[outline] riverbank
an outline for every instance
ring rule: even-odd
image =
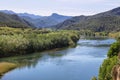
[[[3,62],[1,62],[0,65],[0,76],[2,76],[7,72],[17,67],[17,65],[13,63]]]
[[[65,49],[53,50],[40,53],[42,52],[40,52],[26,55],[18,56],[3,58],[0,59],[1,63],[2,61],[6,62],[17,63],[18,65],[18,67],[12,71],[11,71],[0,78],[3,80],[37,80],[35,79],[44,80],[50,80],[48,79],[57,80],[70,80],[68,79],[75,80],[90,80],[91,78],[91,76],[97,76],[100,64],[102,64],[103,59],[107,58],[105,56],[109,48],[109,46],[106,46],[104,45],[111,44],[114,42],[114,39],[92,40],[80,39],[77,43],[82,45],[76,45],[76,47],[70,47]],[[86,70],[86,69],[89,65],[89,70]],[[91,47],[88,45],[91,44]],[[103,46],[98,46],[98,45],[102,45]],[[28,76],[31,75],[33,76]],[[71,77],[68,77],[69,76]]]
[[[106,58],[100,67],[99,73],[98,80],[120,80],[119,76],[120,74],[118,73],[120,73],[119,69],[120,65],[120,59],[119,61],[120,57],[120,54],[119,56],[120,52],[120,42],[119,38],[117,38],[117,42],[113,43],[110,48],[107,55],[107,60]]]
[[[40,52],[41,51],[53,49],[66,47],[71,46],[77,45],[76,44],[79,39],[79,33],[77,31],[65,30],[57,31],[47,30],[31,29],[32,28],[28,29],[13,28],[5,27],[0,27],[0,32],[1,30],[0,35],[0,57],[6,57],[20,55],[28,54],[36,52]]]

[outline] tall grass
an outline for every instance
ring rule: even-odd
[[[46,50],[50,49],[59,48],[75,45],[76,43],[79,39],[79,35],[77,31],[55,31],[47,30],[27,29],[17,29],[5,27],[6,28],[0,28],[0,57],[16,55],[20,55],[32,53],[33,52]]]

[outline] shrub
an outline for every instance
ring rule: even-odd
[[[112,44],[108,53],[107,56],[111,58],[111,57],[116,56],[117,56],[120,50],[120,42],[116,42]]]
[[[0,36],[0,57],[6,56],[19,55],[30,53],[37,51],[41,51],[50,49],[66,47],[75,45],[79,39],[79,35],[77,31],[69,31],[65,30],[59,31],[43,30],[33,29],[28,29],[8,28],[9,27],[2,28],[1,26],[0,31],[1,29]]]

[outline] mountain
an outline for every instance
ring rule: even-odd
[[[89,16],[77,16],[67,20],[61,23],[54,26],[54,28],[61,29],[66,29],[81,30],[88,30],[100,32],[103,31],[111,32],[109,31],[120,31],[120,7],[113,9],[112,10],[101,13],[95,15]]]
[[[28,14],[23,16],[22,14],[22,17],[19,13],[18,15],[27,21],[33,24],[35,25],[33,26],[36,26],[38,28],[43,28],[52,26],[62,22],[66,20],[71,18],[71,16],[65,16],[54,13],[50,16],[37,16],[36,18],[32,17],[29,15]]]
[[[42,17],[42,16],[32,14],[26,13],[18,13],[18,16],[25,18],[23,17],[29,17],[33,19],[43,18]]]
[[[10,10],[0,10],[0,12],[2,12],[8,14],[16,14],[16,13]]]
[[[60,23],[66,20],[71,18],[71,16],[68,16],[60,15],[56,13],[54,13],[50,16],[41,16],[27,13],[16,13],[12,11],[8,10],[0,10],[0,12],[2,12],[8,14],[16,14],[17,15],[28,22],[33,24],[35,27],[39,28],[43,28],[52,26]]]
[[[70,18],[71,18],[71,16],[67,16],[56,14],[58,13],[53,13],[52,15],[47,17],[48,18],[53,19],[59,23],[60,22],[62,22]]]
[[[0,27],[8,26],[9,27],[32,27],[33,25],[25,20],[19,17],[18,15],[9,13],[10,14],[6,13],[8,14],[1,12],[0,13]]]

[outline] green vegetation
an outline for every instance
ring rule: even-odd
[[[104,32],[102,31],[109,32],[116,32],[120,31],[120,13],[119,15],[120,11],[120,7],[119,7],[117,8],[116,8],[112,10],[105,12],[90,16],[77,16],[67,20],[59,24],[54,26],[55,27],[58,29],[77,30],[90,30],[94,32]]]
[[[95,77],[93,77],[92,80],[97,80],[97,78]]]
[[[1,62],[0,65],[0,76],[1,76],[5,73],[17,67],[17,65],[13,63],[3,62]]]
[[[111,34],[110,32],[108,36],[112,38],[117,38],[115,39],[120,40],[120,32],[112,32]]]
[[[113,66],[117,64],[118,61],[117,56],[113,56],[115,57],[105,59],[103,63],[100,68],[99,72],[99,76],[98,80],[112,80],[112,76],[111,73]]]
[[[88,18],[90,19],[87,19],[87,16],[85,20],[81,21],[79,21],[79,23],[69,25],[71,24],[68,25],[70,26],[64,26],[63,29],[67,29],[78,30],[82,30],[80,29],[85,30],[91,30],[96,32],[100,32],[105,31],[105,32],[118,31],[120,30],[120,17],[118,16],[112,16],[114,15],[110,16],[106,15],[107,16],[98,16],[100,17],[93,16]]]
[[[118,54],[120,50],[120,42],[116,42],[112,44],[108,53],[107,56],[110,58],[114,56],[118,56]]]
[[[0,57],[9,56],[19,55],[28,54],[34,52],[46,50],[57,48],[67,47],[70,46],[74,46],[79,39],[79,35],[77,31],[58,31],[44,30],[30,29],[32,28],[28,29],[24,29],[12,28],[4,27],[0,27],[0,32],[1,30],[0,35]]]
[[[118,65],[119,63],[118,57],[120,50],[120,41],[118,38],[117,42],[113,43],[111,46],[109,51],[107,55],[108,57],[109,58],[105,59],[103,63],[100,67],[99,73],[98,80],[112,80],[113,74],[112,72],[115,72],[113,70],[114,66]]]
[[[90,30],[81,30],[79,31],[80,35],[81,35],[87,38],[87,37],[90,38],[104,38],[108,37],[109,33],[105,32],[94,32]]]

